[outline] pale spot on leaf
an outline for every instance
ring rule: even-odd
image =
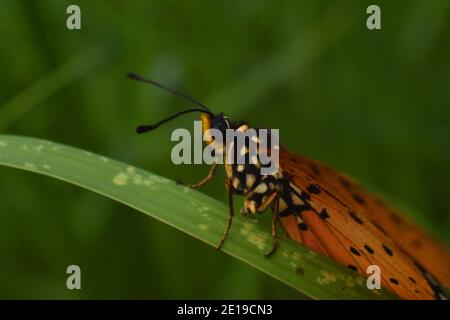
[[[297,261],[301,258],[300,254],[297,252],[293,252],[291,255],[292,260]]]
[[[155,191],[159,189],[154,185],[154,181],[148,179],[144,179],[146,180],[142,180],[144,181],[142,182],[144,186],[148,187],[150,190]]]
[[[37,153],[41,153],[44,147],[43,145],[40,145],[33,147],[33,150],[37,152]]]
[[[377,295],[381,295],[381,290],[372,290],[373,293]]]
[[[356,285],[355,280],[355,278],[351,276],[347,276],[341,275],[338,277],[345,283],[347,287],[354,287]]]
[[[24,164],[24,167],[31,170],[35,170],[36,169],[36,165],[32,163],[28,163],[28,162]]]
[[[184,186],[183,188],[183,192],[186,193],[190,192],[191,190],[191,188]]]
[[[137,185],[140,185],[144,183],[144,182],[140,176],[133,176],[132,179],[133,179],[133,183]]]
[[[127,173],[129,173],[134,174],[136,170],[136,168],[132,166],[127,166],[126,169]]]
[[[113,183],[120,186],[126,185],[128,181],[128,176],[123,172],[119,172],[113,179]]]
[[[266,245],[266,239],[265,235],[261,233],[257,234],[258,233],[251,233],[247,236],[247,240],[251,243],[255,245],[258,249],[263,250],[265,249]]]
[[[209,229],[208,225],[204,224],[199,224],[198,227],[199,228],[204,231],[208,230]]]
[[[154,176],[148,177],[151,179],[155,181],[155,182],[168,184],[171,181],[167,179],[159,176],[154,175],[156,176]]]
[[[365,285],[366,281],[366,279],[361,277],[355,277],[354,279],[355,283],[359,284],[360,285]]]
[[[324,270],[320,270],[321,276],[318,276],[316,279],[317,282],[322,285],[325,284],[329,284],[337,281],[337,275],[331,272]]]
[[[8,146],[7,142],[3,141],[0,141],[0,147],[4,147]]]
[[[258,249],[263,250],[266,246],[268,236],[266,233],[260,232],[255,232],[254,230],[256,225],[254,221],[252,222],[244,222],[243,225],[240,230],[241,235],[245,236],[249,242],[255,245]]]
[[[255,225],[251,223],[247,222],[245,222],[244,221],[243,226],[240,230],[241,235],[246,236],[248,236],[251,231],[255,228]]]

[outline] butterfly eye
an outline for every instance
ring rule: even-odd
[[[230,128],[230,124],[228,120],[223,114],[218,114],[220,115],[215,116],[213,120],[213,128],[217,129],[223,133],[225,136],[226,130]]]

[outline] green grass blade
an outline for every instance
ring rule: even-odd
[[[227,214],[226,205],[199,192],[177,184],[170,180],[120,162],[86,151],[52,142],[25,137],[0,135],[0,164],[49,176],[71,183],[111,198],[172,226],[215,247],[223,233]],[[224,252],[243,261],[311,297],[319,299],[392,299],[393,295],[383,290],[367,290],[364,278],[329,260],[281,236],[279,250],[269,259],[263,255],[270,249],[271,243],[270,226],[258,222],[238,215],[233,222],[233,227],[223,249]]]

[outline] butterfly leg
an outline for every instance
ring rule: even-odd
[[[277,239],[276,228],[279,221],[279,198],[278,194],[275,200],[275,201],[272,219],[272,246],[271,250],[267,253],[264,255],[267,257],[271,256],[276,250],[278,245]]]
[[[281,228],[285,237],[289,238],[290,236],[289,234],[283,226],[282,228]],[[278,223],[281,223],[281,219],[279,213],[278,216]]]
[[[233,200],[233,189],[231,179],[227,179],[226,182],[227,191],[228,195],[228,203],[229,213],[225,231],[224,232],[223,236],[219,243],[217,247],[217,251],[218,249],[219,251],[228,235],[230,228],[231,230],[232,220],[234,215]]]
[[[215,175],[216,173],[217,164],[215,161],[212,165],[208,174],[207,177],[206,177],[197,183],[186,185],[191,188],[196,189],[201,187],[211,180]]]

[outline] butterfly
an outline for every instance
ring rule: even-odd
[[[396,210],[387,205],[382,198],[368,192],[354,180],[318,161],[297,155],[277,146],[280,150],[278,171],[273,174],[261,174],[262,164],[257,161],[238,164],[225,160],[226,182],[229,212],[226,228],[217,248],[222,247],[228,235],[234,216],[233,195],[241,195],[245,197],[242,213],[246,215],[255,215],[272,209],[272,247],[267,256],[277,252],[277,227],[279,223],[290,238],[314,251],[326,256],[356,272],[366,277],[367,266],[378,265],[381,272],[381,286],[404,299],[448,299],[441,286],[450,287],[450,255],[448,251],[420,229],[408,221]],[[182,97],[197,105],[199,107],[182,111],[153,125],[142,125],[137,128],[138,133],[148,132],[185,113],[201,112],[202,131],[205,135],[212,128],[224,133],[228,128],[244,132],[251,128],[246,122],[233,123],[222,113],[214,114],[203,104],[188,96],[155,82],[130,73],[129,78],[149,83]],[[190,187],[197,188],[203,186],[213,178],[217,168],[217,163],[213,163],[207,177]],[[221,151],[224,155],[235,146],[221,146]],[[259,136],[257,136],[258,152],[267,151],[259,143]],[[248,156],[248,145],[244,146],[243,153]],[[214,139],[209,138],[206,143],[215,144]]]

